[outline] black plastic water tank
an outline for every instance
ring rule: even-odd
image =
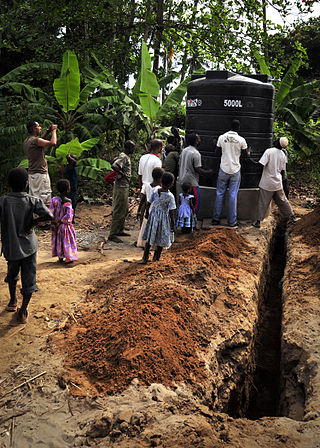
[[[257,161],[266,148],[270,147],[272,142],[274,90],[268,75],[241,75],[226,71],[207,71],[205,77],[196,77],[188,84],[187,97],[186,136],[194,132],[198,133],[201,138],[201,144],[199,150],[202,156],[202,164],[205,169],[213,168],[214,174],[211,178],[200,176],[200,185],[215,187],[220,163],[220,157],[214,153],[216,142],[220,135],[230,130],[232,119],[239,119],[241,126],[239,134],[245,138],[247,143],[251,148],[251,155]],[[261,176],[261,169],[246,159],[246,156],[241,156],[241,188],[252,188],[257,187]]]

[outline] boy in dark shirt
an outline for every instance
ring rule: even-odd
[[[24,192],[27,185],[28,177],[28,172],[23,168],[19,167],[11,170],[8,176],[8,183],[13,191],[4,196],[0,197],[0,213],[2,252],[7,261],[8,267],[7,274],[5,280],[9,285],[10,300],[6,308],[7,311],[16,311],[17,307],[16,287],[19,276],[19,272],[21,269],[21,279],[22,287],[21,291],[23,298],[21,307],[17,313],[17,319],[19,323],[27,323],[27,308],[33,292],[38,290],[36,282],[36,254],[38,247],[38,240],[32,227],[41,221],[52,220],[52,215],[41,199],[31,196]],[[34,214],[39,217],[35,219],[33,218]]]

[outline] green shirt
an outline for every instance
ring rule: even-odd
[[[131,161],[129,156],[123,152],[119,154],[119,156],[113,161],[112,166],[112,168],[117,172],[122,174],[122,178],[116,178],[115,183],[118,187],[129,187],[130,182],[131,178]]]

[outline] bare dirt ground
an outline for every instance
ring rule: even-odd
[[[259,231],[246,222],[236,231],[221,226],[208,231],[198,231],[192,239],[180,236],[160,262],[140,267],[134,263],[143,253],[132,245],[138,234],[137,224],[133,215],[127,220],[131,236],[124,239],[124,244],[105,242],[111,210],[110,205],[94,206],[78,204],[76,227],[79,249],[79,261],[69,266],[60,265],[50,256],[50,232],[39,234],[40,248],[38,254],[38,292],[33,295],[27,325],[16,325],[14,315],[4,311],[8,298],[7,284],[0,284],[0,335],[2,343],[0,358],[1,409],[0,414],[0,447],[65,447],[84,446],[147,447],[151,446],[182,447],[320,447],[320,408],[319,331],[320,327],[319,284],[319,226],[316,219],[305,216],[288,235],[288,259],[283,287],[283,330],[282,349],[286,356],[283,366],[283,416],[268,416],[255,420],[246,418],[245,410],[249,397],[247,377],[253,371],[255,361],[248,355],[254,344],[258,310],[259,295],[264,286],[264,274],[275,218],[268,218]],[[298,196],[294,203],[300,218],[311,211],[299,206],[307,201]],[[0,274],[3,279],[6,271],[5,260],[0,259]],[[313,238],[304,229],[313,228]]]

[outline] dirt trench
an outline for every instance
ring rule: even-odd
[[[303,348],[289,346],[286,340],[287,328],[282,323],[283,290],[286,298],[288,270],[286,263],[287,232],[284,223],[274,224],[264,233],[259,251],[249,243],[244,234],[238,234],[225,228],[217,228],[190,241],[180,242],[157,268],[158,278],[154,280],[152,267],[128,269],[124,278],[102,280],[88,301],[96,316],[98,302],[101,310],[107,309],[107,317],[102,310],[101,323],[92,331],[90,313],[82,320],[81,334],[76,333],[69,356],[73,361],[72,368],[83,369],[93,389],[100,393],[119,393],[135,385],[139,387],[152,387],[157,382],[175,391],[181,381],[186,384],[193,399],[214,414],[222,413],[237,421],[248,419],[259,422],[264,418],[289,418],[296,421],[317,419],[316,411],[310,413],[306,407],[306,388],[313,389],[314,385],[308,366],[307,356],[302,357]],[[108,435],[110,442],[119,438],[119,427],[115,426]],[[96,344],[97,338],[108,341],[104,347]],[[130,429],[123,435],[131,437]],[[189,264],[179,258],[182,254]],[[78,388],[73,394],[81,395]],[[314,397],[310,398],[314,410]],[[314,372],[319,368],[314,362]],[[168,337],[161,339],[163,332]],[[298,364],[300,376],[296,372]]]

